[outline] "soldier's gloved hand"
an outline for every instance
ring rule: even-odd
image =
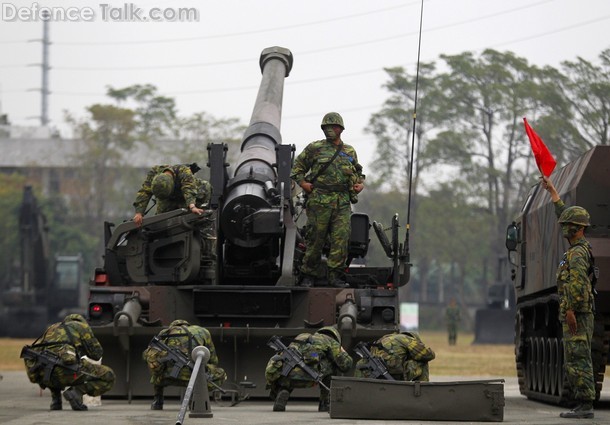
[[[134,216],[133,219],[134,223],[139,227],[143,226],[142,225],[143,217],[141,213],[137,212]]]
[[[567,310],[566,313],[566,322],[568,326],[569,330],[572,335],[575,335],[577,331],[577,323],[576,319],[575,314],[572,310]]]

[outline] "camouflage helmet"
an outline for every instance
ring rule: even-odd
[[[190,326],[189,322],[185,320],[181,319],[176,319],[178,320],[175,320],[170,323],[170,327],[181,326]]]
[[[151,188],[153,193],[155,197],[163,199],[168,197],[172,194],[174,187],[174,180],[172,176],[164,173],[160,173],[153,178]]]
[[[590,216],[586,209],[579,206],[572,206],[565,209],[561,214],[558,222],[562,224],[566,223],[570,223],[586,227],[590,226]]]
[[[64,322],[68,322],[75,321],[85,323],[87,323],[86,319],[80,314],[69,314],[69,315],[65,317]]]
[[[415,332],[403,331],[399,333],[402,334],[406,336],[414,339],[421,340],[421,339],[417,333]]]
[[[316,332],[318,334],[323,334],[329,336],[333,338],[339,343],[341,343],[341,337],[339,332],[336,327],[332,326],[325,326],[327,327],[323,327]]]
[[[326,125],[338,125],[345,129],[344,125],[343,120],[340,114],[335,112],[330,112],[325,115],[322,120],[321,126],[322,128]]]

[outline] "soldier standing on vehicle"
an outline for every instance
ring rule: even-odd
[[[425,345],[417,333],[411,332],[403,332],[401,333],[387,334],[370,344],[370,351],[372,356],[380,359],[384,362],[388,372],[395,380],[412,381],[420,381],[425,382],[429,381],[429,367],[428,363],[435,358],[435,354],[433,350]],[[361,359],[357,362],[354,376],[366,378],[370,377],[370,370],[366,367],[367,359]]]
[[[190,361],[193,348],[204,345],[210,351],[210,358],[206,365],[206,373],[208,377],[208,390],[213,391],[215,386],[220,387],[227,377],[226,373],[219,365],[219,360],[209,330],[197,325],[191,325],[185,320],[173,320],[168,329],[163,329],[156,337],[171,349],[178,350]],[[154,397],[151,410],[162,410],[164,402],[164,387],[169,385],[187,387],[191,376],[192,367],[187,364],[177,366],[176,373],[172,374],[175,364],[167,352],[156,348],[151,345],[143,352],[143,358],[147,363],[151,376],[150,382],[154,387]]]
[[[136,212],[132,220],[140,227],[150,199],[154,195],[157,201],[156,213],[158,214],[181,208],[185,208],[195,214],[200,215],[204,213],[202,206],[209,201],[211,194],[211,185],[206,181],[195,177],[189,165],[159,165],[151,168],[139,191],[133,204]]]
[[[84,356],[96,361],[102,358],[103,351],[102,347],[94,335],[85,318],[79,314],[70,314],[63,321],[49,326],[42,336],[37,339],[31,346],[24,347],[21,356],[24,360],[28,377],[32,383],[36,383],[42,388],[50,388],[52,397],[50,410],[62,410],[61,391],[68,386],[63,395],[70,403],[72,410],[81,411],[89,410],[83,402],[83,395],[99,396],[110,390],[114,384],[115,378],[114,372],[109,367],[89,361]]]
[[[457,335],[458,325],[461,319],[461,313],[459,308],[456,302],[455,298],[451,298],[449,304],[446,309],[445,313],[445,317],[447,326],[448,336],[448,341],[449,345],[455,345],[457,340]]]
[[[550,193],[562,231],[563,237],[567,239],[570,245],[557,269],[557,286],[560,299],[560,308],[559,319],[562,324],[566,378],[571,390],[571,395],[578,405],[571,410],[560,414],[561,418],[594,418],[593,404],[596,394],[591,353],[591,343],[594,325],[593,307],[594,303],[591,281],[589,276],[592,268],[592,257],[591,246],[584,236],[585,229],[590,225],[590,215],[584,208],[577,206],[566,207],[549,177],[542,177],[542,185]]]
[[[342,117],[336,111],[324,115],[321,126],[326,138],[311,143],[297,156],[290,176],[303,190],[307,196],[306,208],[307,216],[306,250],[300,272],[301,276],[300,282],[301,286],[314,286],[321,262],[322,251],[326,242],[330,244],[327,262],[329,285],[335,287],[347,287],[344,278],[350,233],[351,203],[357,203],[357,196],[363,189],[364,176],[353,147],[344,143],[341,138],[344,126]]]
[[[320,375],[321,380],[319,405],[318,411],[329,411],[330,395],[326,388],[330,387],[331,377],[339,372],[347,372],[351,368],[353,361],[349,354],[342,348],[340,333],[334,326],[327,326],[320,329],[314,334],[304,333],[297,335],[294,340],[290,343],[289,348],[294,348],[300,355],[307,366]],[[306,373],[301,367],[297,366],[288,371],[284,371],[284,359],[281,352],[270,358],[265,371],[267,386],[270,390],[270,398],[275,400],[273,411],[284,411],[290,395],[294,388],[306,388],[313,387],[316,383],[313,377]]]

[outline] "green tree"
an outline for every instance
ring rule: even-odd
[[[112,105],[104,105],[96,104],[86,108],[90,116],[79,120],[67,114],[66,119],[73,127],[75,136],[79,141],[78,149],[74,159],[78,167],[78,173],[80,182],[78,203],[69,207],[83,217],[87,217],[92,227],[101,222],[104,217],[108,217],[112,209],[109,201],[116,192],[110,189],[118,187],[116,183],[121,180],[121,169],[124,165],[124,153],[128,151],[133,147],[135,140],[135,129],[137,125],[134,111]]]
[[[380,188],[400,194],[399,198],[405,203],[401,206],[401,223],[409,225],[411,229],[417,229],[418,193],[422,173],[436,161],[425,154],[429,134],[434,128],[439,117],[434,106],[437,102],[436,97],[439,93],[435,88],[435,64],[424,63],[420,65],[420,77],[409,73],[402,67],[386,68],[389,80],[384,86],[390,93],[381,110],[371,116],[365,132],[376,135],[377,148],[373,162],[374,175],[367,176],[367,189],[364,193],[370,192],[372,188]],[[418,100],[415,133],[413,133],[413,113],[415,109],[416,87]],[[428,261],[422,257],[418,257],[420,261],[420,272],[424,274]],[[419,250],[415,240],[410,246],[415,250]],[[404,288],[403,293],[408,294],[410,288]],[[409,197],[408,191],[409,187],[411,192]]]
[[[131,104],[138,137],[141,141],[148,141],[163,138],[175,138],[177,134],[176,123],[177,125],[177,116],[175,99],[159,95],[156,87],[150,84],[141,85],[138,84],[119,89],[115,89],[109,86],[107,89],[107,95],[116,101],[118,105]]]
[[[567,78],[560,80],[566,93],[566,97],[571,105],[576,118],[574,122],[580,136],[577,155],[586,149],[598,145],[606,145],[610,143],[610,49],[606,49],[599,55],[600,65],[595,65],[579,57],[576,61],[566,61],[562,63],[562,68]]]
[[[171,151],[169,146],[165,146],[160,148],[167,153],[176,156],[179,162],[189,163],[196,159],[202,169],[201,173],[208,178],[209,170],[203,167],[207,159],[207,147],[209,143],[224,143],[228,145],[228,162],[234,164],[239,152],[241,145],[241,136],[244,132],[246,127],[236,118],[225,118],[219,119],[205,112],[199,112],[185,118],[180,118],[176,125],[177,131],[177,135],[180,145],[180,149],[177,153],[175,150]]]
[[[25,184],[25,177],[17,174],[10,174],[8,175],[3,175],[3,183],[0,187],[0,233],[2,237],[0,240],[0,288],[5,288],[9,285],[19,281],[18,266],[20,259],[19,224],[19,208],[21,204],[23,196],[23,188]]]
[[[445,95],[445,102],[440,106],[446,115],[443,125],[444,130],[429,142],[429,154],[439,158],[443,163],[457,167],[460,176],[470,189],[466,195],[468,203],[481,206],[486,212],[489,223],[487,234],[481,235],[487,246],[489,263],[494,264],[496,258],[503,253],[502,236],[506,225],[519,202],[517,196],[520,192],[516,183],[534,175],[531,165],[531,155],[524,131],[522,117],[527,116],[534,117],[559,111],[564,115],[568,114],[564,100],[556,87],[550,83],[548,76],[552,73],[551,69],[542,70],[509,52],[504,53],[493,50],[486,50],[477,57],[469,52],[451,56],[441,55],[448,68],[447,72],[439,76],[438,85]],[[555,99],[555,103],[549,104],[548,99]]]
[[[411,155],[415,155],[413,168],[412,209],[417,220],[411,219],[412,250],[422,294],[428,292],[426,280],[432,269],[441,270],[448,267],[456,275],[468,280],[457,279],[466,290],[472,281],[481,284],[491,281],[486,272],[498,267],[497,258],[504,254],[503,241],[505,226],[521,203],[525,193],[536,180],[536,173],[529,144],[523,128],[523,117],[528,117],[559,158],[569,158],[579,145],[578,131],[572,124],[573,108],[561,87],[569,80],[553,67],[539,68],[509,52],[500,52],[489,49],[478,55],[468,52],[456,55],[442,55],[444,73],[436,73],[434,64],[426,64],[421,75],[417,114],[416,146],[413,153],[404,141],[412,133],[408,118],[413,102],[415,76],[409,76],[400,68],[388,68],[389,83],[384,86],[391,92],[381,111],[372,115],[367,129],[377,137],[378,147],[374,168],[379,171],[372,178],[391,183],[391,187],[405,193]],[[446,228],[453,228],[458,218],[448,217],[442,212],[454,210],[442,199],[455,193],[460,195],[460,211],[468,212],[461,226],[476,217],[477,246],[458,247],[445,242],[437,243],[428,231],[441,235]],[[468,263],[477,265],[465,268],[451,256],[441,254],[449,247],[449,253],[466,253],[477,256]],[[446,217],[442,228],[422,230],[430,225],[433,216]],[[430,202],[440,207],[434,214]],[[419,203],[426,203],[425,211]]]

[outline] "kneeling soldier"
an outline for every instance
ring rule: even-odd
[[[210,358],[206,366],[206,370],[209,392],[219,388],[226,379],[225,370],[218,366],[219,360],[209,331],[201,326],[191,325],[186,320],[175,320],[170,324],[169,328],[162,330],[158,335],[154,337],[149,346],[143,353],[143,357],[146,362],[151,373],[150,381],[154,388],[154,399],[151,405],[151,410],[162,410],[164,401],[164,387],[170,385],[186,387],[188,385],[192,370],[191,351],[198,346],[206,346],[210,353]]]
[[[89,410],[83,402],[83,395],[99,396],[110,390],[114,384],[115,376],[111,368],[88,361],[84,356],[96,361],[102,358],[103,351],[102,347],[94,335],[85,318],[79,314],[70,314],[63,321],[52,325],[30,346],[25,346],[22,351],[21,356],[24,360],[28,377],[32,383],[36,383],[42,388],[50,388],[52,396],[50,410],[62,410],[61,392],[66,386],[71,387],[64,391],[64,396],[69,402],[73,410],[82,411]]]
[[[304,333],[297,335],[290,345],[271,358],[267,365],[265,373],[267,386],[270,390],[270,398],[275,400],[273,411],[284,411],[291,392],[295,388],[304,388],[313,387],[317,382],[320,386],[319,411],[329,411],[329,388],[331,377],[339,372],[348,372],[352,365],[352,359],[342,347],[340,334],[335,327],[328,326],[320,329],[314,334]]]
[[[426,346],[417,334],[412,332],[404,332],[400,333],[390,334],[385,335],[371,344],[370,353],[373,356],[382,360],[385,364],[389,373],[395,380],[414,381],[429,381],[429,369],[428,362],[435,358],[435,354],[432,349]],[[367,364],[369,362],[365,359],[361,359],[356,363],[355,377],[373,378],[373,372]]]

